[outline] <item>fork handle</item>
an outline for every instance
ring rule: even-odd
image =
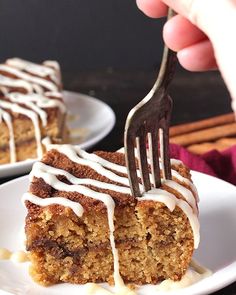
[[[170,50],[165,44],[162,60],[158,77],[154,85],[153,90],[155,91],[158,89],[164,90],[164,92],[166,92],[174,76],[175,71],[177,62],[176,52]],[[167,20],[171,19],[172,17],[176,15],[176,13],[170,8],[169,7]]]

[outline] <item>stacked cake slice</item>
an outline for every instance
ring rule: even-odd
[[[152,190],[139,198],[134,198],[131,194],[123,152],[99,152],[91,154],[69,145],[52,145],[50,149],[40,162],[34,164],[31,174],[31,183],[29,192],[24,195],[23,199],[28,211],[25,228],[27,241],[26,246],[30,253],[31,265],[31,274],[34,280],[44,285],[48,285],[61,282],[66,282],[83,284],[89,282],[109,282],[120,286],[123,282],[139,284],[157,283],[165,279],[180,280],[188,268],[194,248],[199,244],[198,199],[196,190],[191,180],[189,170],[179,160],[172,160],[172,180],[163,180],[161,188]]]
[[[46,61],[39,65],[17,58],[7,60],[4,64],[0,64],[0,164],[19,161],[31,158],[40,158],[43,154],[43,148],[42,139],[49,138],[51,142],[62,142],[66,141],[68,133],[65,126],[66,109],[62,97],[62,86],[60,68],[57,62],[53,61]]]

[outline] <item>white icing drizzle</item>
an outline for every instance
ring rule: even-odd
[[[59,83],[58,84],[62,83],[61,82],[61,71],[60,66],[58,62],[53,60],[48,60],[43,62],[44,65],[54,69],[55,70],[57,74],[57,78]]]
[[[180,184],[175,181],[171,180],[164,180],[162,183],[167,186],[173,189],[182,195],[191,206],[193,209],[196,214],[198,211],[195,198],[192,192],[184,186]]]
[[[63,96],[61,92],[53,92],[47,91],[46,93],[45,91],[45,96],[59,98],[63,98]]]
[[[87,166],[91,168],[101,175],[102,175],[115,182],[117,182],[127,186],[129,186],[129,182],[127,178],[119,176],[112,172],[106,169],[99,163],[94,162],[78,157],[77,153],[79,149],[70,145],[53,145],[49,146],[49,149],[55,149],[59,151],[60,153],[64,154],[72,161],[81,165]]]
[[[54,83],[43,78],[37,77],[38,76],[33,76],[27,73],[21,71],[8,65],[2,64],[0,66],[0,71],[6,72],[15,76],[20,79],[30,82],[34,84],[37,84],[51,91],[58,91],[58,86],[54,84]]]
[[[13,262],[17,263],[21,263],[29,261],[29,258],[27,253],[23,251],[18,251],[12,252],[5,248],[0,248],[0,260],[11,260]]]
[[[189,268],[180,281],[173,281],[169,279],[165,280],[158,285],[157,287],[157,291],[165,291],[163,292],[173,291],[177,289],[182,289],[194,284],[203,279],[212,275],[212,272],[208,269],[201,265],[193,259],[192,260]]]
[[[12,121],[10,114],[6,112],[1,109],[0,110],[0,123],[4,120],[8,128],[9,132],[9,141],[10,159],[11,163],[17,162],[16,161],[16,157],[15,144],[14,133]]]
[[[8,77],[1,74],[0,75],[0,86],[10,87],[15,88],[22,88],[26,90],[28,94],[33,92],[33,89],[32,84],[26,81],[18,79],[13,79]]]
[[[52,68],[58,71],[60,71],[60,66],[58,62],[54,60],[47,60],[43,62],[44,65]]]
[[[186,273],[183,276],[180,281],[175,281],[168,279],[163,281],[158,285],[156,289],[157,293],[155,294],[159,294],[160,291],[162,295],[164,291],[165,293],[165,294],[172,291],[183,289],[196,283],[205,277],[194,270],[188,269]]]
[[[28,254],[26,252],[22,251],[15,251],[17,252],[13,252],[10,257],[10,260],[13,262],[17,263],[21,263],[28,262],[29,260]]]
[[[127,167],[116,164],[106,160],[107,159],[104,159],[95,154],[91,154],[86,152],[86,151],[79,149],[81,148],[75,147],[75,149],[78,155],[79,155],[84,159],[94,162],[95,162],[102,165],[103,167],[116,171],[120,173],[127,174]]]
[[[0,87],[0,92],[4,95],[8,94],[8,90],[7,87],[1,86]]]
[[[180,165],[184,165],[182,161],[178,159],[170,159],[171,165],[174,165],[179,166]]]
[[[41,134],[38,117],[36,113],[31,110],[24,108],[15,103],[11,103],[4,101],[0,100],[0,107],[4,109],[9,109],[13,112],[20,113],[30,118],[34,126],[35,132],[35,136],[37,147],[37,154],[39,158],[42,157],[43,153],[41,142]],[[13,134],[12,137],[14,136]]]
[[[161,189],[154,188],[149,191],[143,194],[141,198],[137,200],[142,201],[155,201],[160,202],[166,205],[166,206],[171,212],[175,209],[178,199],[172,194],[168,192]]]
[[[68,207],[79,217],[81,217],[82,216],[84,211],[82,206],[79,203],[71,201],[71,200],[59,197],[49,198],[42,199],[31,193],[25,193],[22,198],[23,205],[24,203],[25,205],[25,201],[29,201],[32,203],[42,207],[47,206],[54,204],[61,205],[67,207]]]
[[[37,102],[35,105],[33,102],[33,95],[36,95],[34,94],[26,95],[18,93],[9,93],[7,96],[7,97],[11,102],[16,103],[24,104],[25,105],[33,111],[38,114],[42,122],[42,125],[45,127],[47,124],[47,113],[43,110],[37,106]]]
[[[41,141],[47,151],[47,147],[52,144],[51,138],[47,136],[48,137],[43,138],[42,141]]]
[[[199,202],[199,198],[198,193],[196,187],[189,179],[184,177],[179,173],[176,170],[172,169],[171,170],[172,176],[179,180],[180,182],[184,183],[191,188],[191,189],[194,193],[194,196],[197,202]]]
[[[55,149],[67,156],[73,162],[90,167],[98,173],[117,183],[123,184],[124,186],[106,183],[93,179],[81,179],[61,169],[52,167],[40,162],[34,164],[30,177],[32,181],[34,176],[38,178],[42,178],[45,182],[58,191],[72,192],[76,192],[88,197],[99,200],[104,203],[107,209],[108,222],[110,234],[110,242],[113,256],[114,266],[114,278],[116,289],[125,286],[119,272],[119,259],[114,237],[114,216],[115,204],[112,197],[110,195],[95,191],[85,186],[90,185],[96,187],[113,191],[131,194],[130,189],[128,186],[128,177],[121,177],[108,169],[125,174],[127,172],[125,167],[110,162],[96,155],[90,154],[70,145],[50,145],[47,149]],[[172,187],[182,195],[186,199],[184,200],[176,198],[173,194],[161,189],[153,189],[146,193],[144,193],[142,197],[137,199],[138,202],[149,201],[161,202],[172,212],[177,205],[184,212],[188,219],[193,232],[194,240],[194,247],[197,248],[199,243],[199,224],[197,214],[191,206],[196,206],[196,201],[193,195],[181,185],[173,181],[167,184]],[[62,197],[42,199],[29,193],[23,195],[23,201],[27,200],[39,206],[46,206],[50,204],[59,204],[71,208],[78,217],[82,216],[83,212],[83,208],[78,202],[74,202]],[[71,184],[67,184],[60,181],[57,177],[57,175],[63,175],[69,180]],[[77,206],[78,210],[73,206]]]
[[[105,171],[107,171],[111,170],[115,171],[119,173],[126,174],[127,176],[127,168],[124,166],[119,165],[108,161],[107,160],[100,157],[95,154],[90,154],[83,150],[77,147],[75,147],[75,152],[76,150],[77,155],[79,155],[84,159],[91,163],[96,163],[100,168],[102,167],[110,169]],[[129,182],[127,177],[119,177],[120,181],[117,181],[118,176],[115,174],[111,172],[112,173],[108,173],[107,176],[105,174],[103,175],[111,180],[122,183],[122,184],[127,185],[129,186]],[[141,184],[139,184],[141,192],[142,190],[143,192],[143,185]],[[139,170],[137,170],[137,174],[139,178],[141,174]],[[92,166],[89,167],[93,168]]]
[[[62,113],[66,113],[66,108],[64,103],[61,100],[48,98],[46,95],[41,95],[33,93],[31,94],[23,94],[14,92],[8,94],[7,97],[9,99],[13,102],[24,104],[26,105],[37,113],[38,113],[41,118],[42,114],[43,113],[47,114],[46,113],[46,112],[41,109],[45,108],[59,108]]]
[[[19,58],[11,58],[6,61],[6,64],[15,68],[21,71],[25,71],[31,74],[44,78],[48,76],[57,84],[60,82],[56,69],[49,66],[50,61],[47,62],[42,65],[33,63]],[[51,65],[52,64],[52,62],[55,67],[55,62],[51,61]]]
[[[204,274],[204,275],[208,276],[212,274],[212,271],[199,263],[197,260],[192,258],[191,262],[190,263],[190,267],[194,269],[200,274]]]
[[[30,174],[30,180],[32,180],[33,176],[40,177],[42,172],[49,173],[55,175],[62,175],[66,177],[72,184],[85,185],[92,185],[92,186],[108,190],[119,192],[125,194],[131,194],[131,191],[129,187],[120,186],[108,183],[103,182],[88,178],[78,178],[64,170],[58,168],[52,167],[41,162],[36,162],[38,163],[35,163]]]

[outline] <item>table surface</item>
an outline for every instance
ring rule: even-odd
[[[155,70],[137,70],[135,71],[115,70],[111,68],[106,68],[108,69],[77,73],[64,73],[64,88],[68,90],[84,93],[98,98],[110,105],[116,113],[116,125],[110,134],[104,139],[89,151],[100,150],[115,151],[123,145],[123,133],[126,116],[131,108],[145,96],[152,86],[156,78],[156,74]],[[220,74],[216,72],[200,73],[190,73],[179,69],[171,86],[170,93],[174,103],[171,125],[203,119],[208,117],[230,112],[230,97],[225,87]],[[236,295],[236,283],[235,283],[215,293],[215,295]],[[0,183],[10,180],[8,179],[1,179]]]

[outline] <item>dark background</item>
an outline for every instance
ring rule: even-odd
[[[1,29],[0,40],[1,47],[0,58],[2,60],[10,56],[19,56],[36,61],[40,61],[47,58],[56,59],[61,63],[62,67],[65,71],[74,71],[92,69],[103,69],[108,67],[123,68],[152,68],[160,61],[162,49],[162,44],[161,31],[162,25],[161,21],[146,18],[137,8],[134,0],[14,0],[0,0],[0,25]]]
[[[163,47],[162,34],[162,27],[165,20],[150,19],[144,15],[136,8],[136,0],[0,0],[0,61],[16,56],[37,62],[47,59],[55,59],[59,61],[62,68],[65,88],[95,95],[111,105],[116,112],[117,107],[124,108],[121,127],[129,109],[147,93],[155,80],[161,59]],[[230,100],[219,73],[196,74],[183,71],[179,67],[178,72],[172,86],[171,93],[174,100],[173,124],[204,118],[213,115],[230,111]]]
[[[162,54],[163,45],[162,38],[162,28],[164,20],[149,19],[136,8],[136,0],[0,0],[0,62],[9,57],[17,56],[37,62],[47,59],[57,59],[62,66],[65,88],[95,95],[111,105],[114,109],[124,107],[122,123],[129,109],[148,92],[156,77]],[[219,73],[201,74],[192,74],[184,71],[179,68],[171,92],[174,101],[173,124],[204,118],[213,115],[230,111],[230,100]],[[121,105],[128,101],[127,106]]]
[[[119,116],[115,131],[118,131],[120,140],[118,144],[122,144],[122,135],[125,118],[130,108],[140,100],[149,90],[155,80],[162,55],[163,44],[162,39],[162,28],[164,20],[149,19],[137,9],[135,0],[0,0],[0,57],[1,61],[9,57],[17,56],[37,62],[47,59],[55,59],[59,61],[62,67],[65,88],[90,94],[98,97],[112,106],[116,113],[123,107],[123,112]],[[219,73],[196,74],[183,71],[179,67],[178,72],[172,86],[171,93],[174,100],[173,124],[200,119],[210,116],[230,111],[230,100]]]

